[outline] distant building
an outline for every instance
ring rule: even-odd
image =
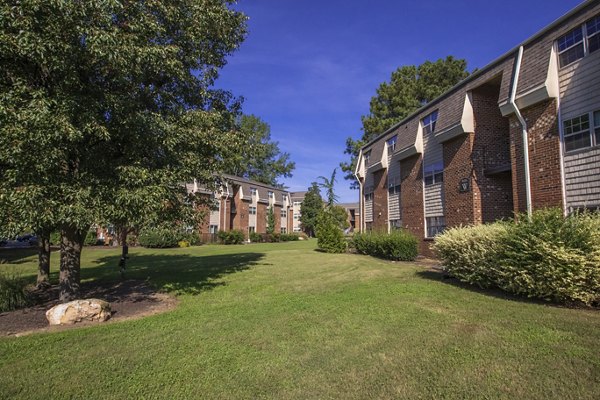
[[[421,254],[429,254],[432,238],[447,227],[484,223],[511,217],[514,213],[546,207],[560,207],[567,213],[574,209],[600,207],[600,1],[586,1],[533,36],[479,70],[442,95],[390,128],[361,149],[355,171],[360,187],[360,230],[389,230],[402,227],[419,237]]]
[[[348,216],[347,220],[350,226],[349,231],[354,232],[355,231],[360,219],[359,203],[340,203],[335,205],[342,207],[346,210]]]
[[[301,206],[307,192],[303,191],[301,192],[294,192],[290,193],[291,203],[292,223],[291,227],[293,232],[302,232],[302,228],[300,220],[301,214]]]

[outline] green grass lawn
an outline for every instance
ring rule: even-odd
[[[405,263],[392,263],[356,255],[332,255],[315,252],[313,241],[239,246],[209,246],[168,250],[131,249],[129,278],[148,279],[155,286],[177,294],[182,302],[173,311],[137,320],[16,338],[0,338],[0,398],[47,399],[74,398],[86,399],[179,398],[236,399],[274,398],[279,399],[312,398],[358,399],[379,398],[416,398],[597,399],[600,395],[600,311],[568,309],[503,297],[497,293],[479,291],[445,281],[422,267]],[[117,250],[84,250],[82,280],[117,279]],[[17,269],[33,276],[35,269],[34,256],[0,265],[0,270]],[[53,254],[53,271],[57,257]]]

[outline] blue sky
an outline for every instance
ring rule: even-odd
[[[297,164],[294,176],[282,181],[292,191],[304,190],[320,175],[328,176],[347,156],[343,154],[347,136],[358,138],[361,134],[361,116],[368,114],[370,101],[380,83],[389,79],[393,70],[404,65],[416,65],[450,55],[467,60],[469,71],[480,68],[529,37],[579,4],[580,0],[505,0],[498,2],[454,0],[412,1],[373,0],[369,1],[307,0],[243,0],[235,7],[249,16],[249,35],[222,71],[217,86],[245,98],[243,113],[257,115],[270,125],[272,136]],[[343,203],[358,201],[358,191],[349,189],[349,182],[338,172],[339,179],[335,190]]]

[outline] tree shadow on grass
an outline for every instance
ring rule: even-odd
[[[178,294],[189,294],[196,295],[204,291],[210,290],[216,287],[225,285],[223,279],[226,275],[246,270],[257,264],[265,255],[261,253],[243,253],[220,255],[200,256],[156,253],[140,255],[133,254],[127,263],[126,279],[134,279],[147,280],[153,286],[162,291]],[[115,281],[120,279],[120,273],[118,268],[119,256],[106,256],[96,260],[97,266],[89,268],[81,268],[81,280],[102,281],[106,280]]]
[[[567,308],[580,307],[579,305],[562,304],[550,301],[546,301],[539,299],[529,298],[516,295],[509,293],[497,288],[490,288],[486,289],[463,282],[455,278],[440,270],[431,270],[421,271],[415,273],[420,277],[430,280],[439,282],[472,292],[504,300],[517,302],[550,306],[562,308],[567,307]]]
[[[25,263],[30,261],[30,257],[37,255],[37,247],[24,247],[22,248],[0,248],[0,263],[19,264]]]

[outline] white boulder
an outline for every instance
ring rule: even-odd
[[[96,299],[87,299],[83,300],[77,300],[55,306],[50,309],[46,312],[46,317],[50,325],[66,325],[73,324],[84,321],[92,321],[103,322],[107,320],[111,317],[111,311],[110,304],[104,300]]]

